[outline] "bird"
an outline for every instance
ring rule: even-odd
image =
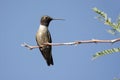
[[[61,19],[55,19],[47,15],[43,16],[42,16],[40,21],[40,25],[36,34],[36,41],[38,46],[40,46],[39,49],[41,52],[41,53],[45,60],[48,66],[53,65],[54,65],[52,54],[52,46],[50,45],[44,45],[44,43],[52,43],[52,40],[51,35],[48,29],[49,25],[52,20],[63,20]]]

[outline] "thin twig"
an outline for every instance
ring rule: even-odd
[[[106,40],[97,40],[99,39],[86,40],[77,41],[64,43],[45,43],[40,46],[32,46],[26,43],[21,44],[21,46],[23,46],[31,50],[37,48],[42,47],[44,45],[59,46],[66,45],[74,45],[83,44],[87,43],[85,44],[90,43],[114,43],[120,41],[120,38],[116,38],[118,39]]]

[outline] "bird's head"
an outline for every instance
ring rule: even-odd
[[[41,26],[42,25],[48,26],[51,21],[54,20],[64,20],[62,19],[58,19],[52,18],[49,16],[43,16],[41,19],[40,24],[41,22]]]

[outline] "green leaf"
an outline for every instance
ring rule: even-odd
[[[104,22],[104,24],[109,26],[112,27],[111,31],[109,30],[108,32],[112,34],[113,34],[113,32],[115,33],[120,32],[120,16],[118,16],[117,22],[113,22],[112,23],[111,18],[108,17],[106,13],[100,10],[95,7],[94,9],[93,7],[93,11],[97,13],[98,14],[97,19],[100,21]],[[114,28],[114,31],[113,30]]]
[[[106,50],[105,50],[98,52],[97,53],[93,55],[93,59],[95,59],[99,57],[103,56],[107,54],[111,54],[116,52],[120,52],[120,48],[114,48]]]
[[[107,14],[101,11],[95,7],[96,8],[93,8],[94,13],[95,12],[104,18],[107,19]]]

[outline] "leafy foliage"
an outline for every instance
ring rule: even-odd
[[[120,34],[120,16],[119,14],[118,18],[116,22],[111,22],[111,18],[108,17],[106,13],[100,10],[95,7],[94,9],[93,7],[93,11],[97,13],[99,15],[97,16],[98,20],[105,22],[104,23],[104,24],[109,26],[113,29],[108,30],[109,33],[114,34],[118,33],[119,32]]]
[[[110,20],[112,19],[108,17],[106,13],[100,10],[95,7],[94,9],[93,7],[93,11],[97,13],[99,15],[97,16],[98,20],[105,22],[104,23],[104,24],[109,26],[113,29],[108,30],[109,33],[113,34],[120,33],[120,16],[118,16],[117,22],[114,23]],[[97,53],[93,55],[93,59],[95,59],[99,57],[107,54],[111,54],[116,52],[120,52],[120,48],[113,48],[111,49],[105,50],[98,52]]]
[[[111,54],[116,52],[120,52],[120,48],[113,48],[111,49],[105,50],[98,52],[97,53],[93,55],[93,59],[97,59],[96,58],[107,54]]]

